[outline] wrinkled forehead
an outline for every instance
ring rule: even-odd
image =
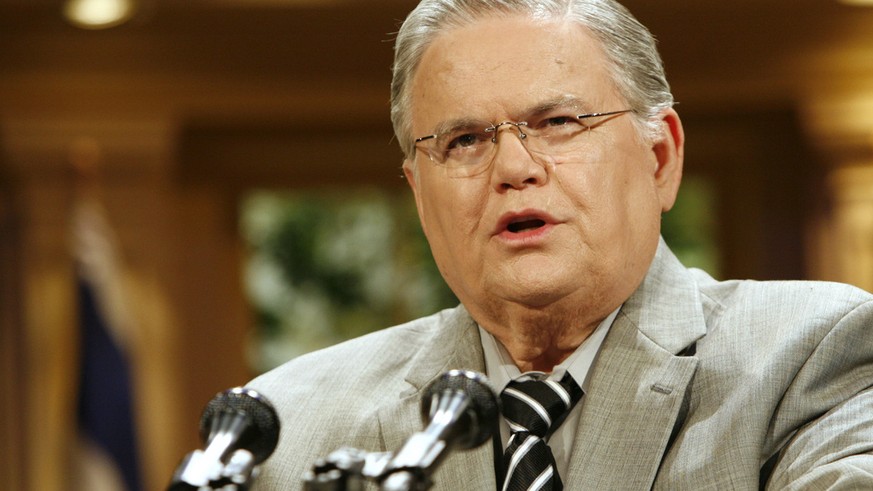
[[[435,124],[447,118],[468,117],[487,120],[521,116],[522,112],[545,102],[572,98],[585,107],[596,108],[619,95],[609,75],[607,60],[598,41],[586,28],[565,20],[542,20],[524,16],[505,16],[478,19],[462,26],[447,29],[435,38],[425,51],[412,80],[410,96],[413,130],[421,131],[420,125]]]

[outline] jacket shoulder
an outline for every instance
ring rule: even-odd
[[[718,314],[726,314],[732,311],[740,311],[752,315],[757,314],[767,318],[785,317],[790,318],[815,318],[821,320],[829,319],[835,322],[852,310],[873,301],[873,295],[859,288],[846,284],[821,281],[772,281],[738,280],[717,281],[702,271],[692,270],[708,312]]]
[[[319,386],[354,392],[356,386],[365,385],[372,393],[375,385],[383,385],[403,375],[403,369],[422,349],[426,349],[428,342],[442,323],[446,311],[384,329],[297,357],[255,378],[246,385],[269,394],[282,393],[308,393]]]

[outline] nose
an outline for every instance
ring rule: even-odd
[[[529,186],[542,186],[548,181],[548,174],[546,168],[529,151],[525,142],[528,137],[524,131],[525,123],[517,123],[505,122],[494,126],[494,132],[492,140],[496,146],[492,164],[493,169],[491,176],[492,184],[499,193],[512,189],[520,190]],[[501,136],[501,128],[507,128],[509,135]]]

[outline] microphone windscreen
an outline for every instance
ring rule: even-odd
[[[453,443],[461,450],[477,447],[490,439],[496,428],[498,416],[500,412],[499,399],[485,376],[476,372],[464,370],[452,370],[443,374],[427,387],[422,401],[421,408],[422,420],[428,421],[437,405],[432,403],[442,397],[451,397],[460,393],[465,395],[469,400],[468,406],[457,423],[458,437]]]
[[[256,463],[260,463],[272,454],[278,442],[280,425],[278,416],[272,404],[263,396],[255,390],[241,387],[237,387],[225,391],[215,396],[206,406],[200,420],[200,435],[205,444],[209,440],[215,420],[230,417],[241,417],[246,419],[247,426],[237,443],[238,448],[244,448],[252,453]]]

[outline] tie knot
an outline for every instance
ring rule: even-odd
[[[568,372],[560,382],[549,380],[539,380],[511,381],[500,395],[503,408],[503,415],[507,420],[513,433],[520,432],[529,432],[541,438],[547,437],[561,424],[573,407],[582,397],[582,390]]]

